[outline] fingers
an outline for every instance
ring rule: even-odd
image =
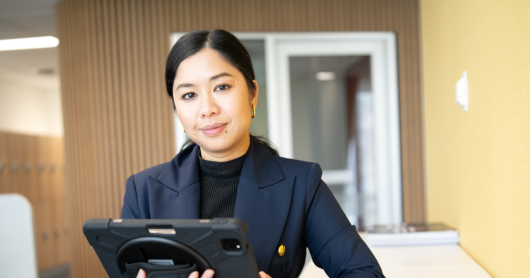
[[[215,272],[213,270],[209,269],[205,271],[201,277],[202,278],[212,278]],[[136,278],[146,278],[146,274],[144,270],[142,269],[140,269]],[[195,271],[191,273],[188,278],[199,278],[199,272],[197,271]],[[263,276],[262,278],[264,278]]]
[[[203,274],[201,277],[202,278],[212,278],[215,272],[211,269],[207,269]]]
[[[209,269],[205,271],[201,277],[202,278],[212,278],[215,272],[213,270]],[[146,272],[142,269],[140,269],[136,278],[146,278]],[[191,273],[188,278],[199,278],[199,272],[197,271],[195,271]],[[271,277],[267,275],[266,277],[262,277],[260,278],[264,278],[268,277],[269,278]],[[261,276],[261,274],[259,275]]]
[[[207,269],[203,274],[201,277],[202,278],[212,278],[215,272],[213,270],[209,269]],[[195,271],[191,273],[188,278],[199,278],[199,272],[197,271]]]
[[[266,273],[264,271],[260,271],[259,274],[260,278],[271,278],[271,276],[270,276]]]
[[[142,269],[140,269],[136,278],[146,278],[146,272]]]

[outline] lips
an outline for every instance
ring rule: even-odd
[[[226,125],[226,123],[222,124],[223,123],[216,123],[212,125],[209,125],[205,126],[201,129],[205,130],[214,129],[219,127],[222,126]]]
[[[213,136],[218,134],[225,128],[226,124],[227,123],[222,124],[220,123],[216,123],[216,124],[204,126],[202,129],[203,133],[208,136]]]

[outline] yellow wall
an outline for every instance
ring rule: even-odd
[[[457,228],[461,235],[461,246],[494,277],[529,277],[530,267],[530,0],[501,0],[495,1],[473,0],[421,0],[421,12],[424,76],[424,104],[427,180],[428,221],[442,221]],[[470,110],[464,113],[455,101],[455,85],[464,70],[468,72]]]

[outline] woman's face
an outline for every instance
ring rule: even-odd
[[[204,159],[219,161],[224,161],[233,159],[245,154],[250,143],[249,134],[249,128],[251,123],[252,105],[256,108],[258,95],[257,84],[255,80],[256,91],[251,95],[243,74],[222,57],[218,52],[209,48],[205,48],[199,52],[183,60],[177,69],[173,89],[173,97],[178,116],[188,136],[201,147],[201,153]]]

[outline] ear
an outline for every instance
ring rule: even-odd
[[[254,107],[257,107],[259,91],[258,84],[256,80],[253,80],[253,81],[255,88],[254,93],[253,91],[250,95],[250,99],[251,103]]]

